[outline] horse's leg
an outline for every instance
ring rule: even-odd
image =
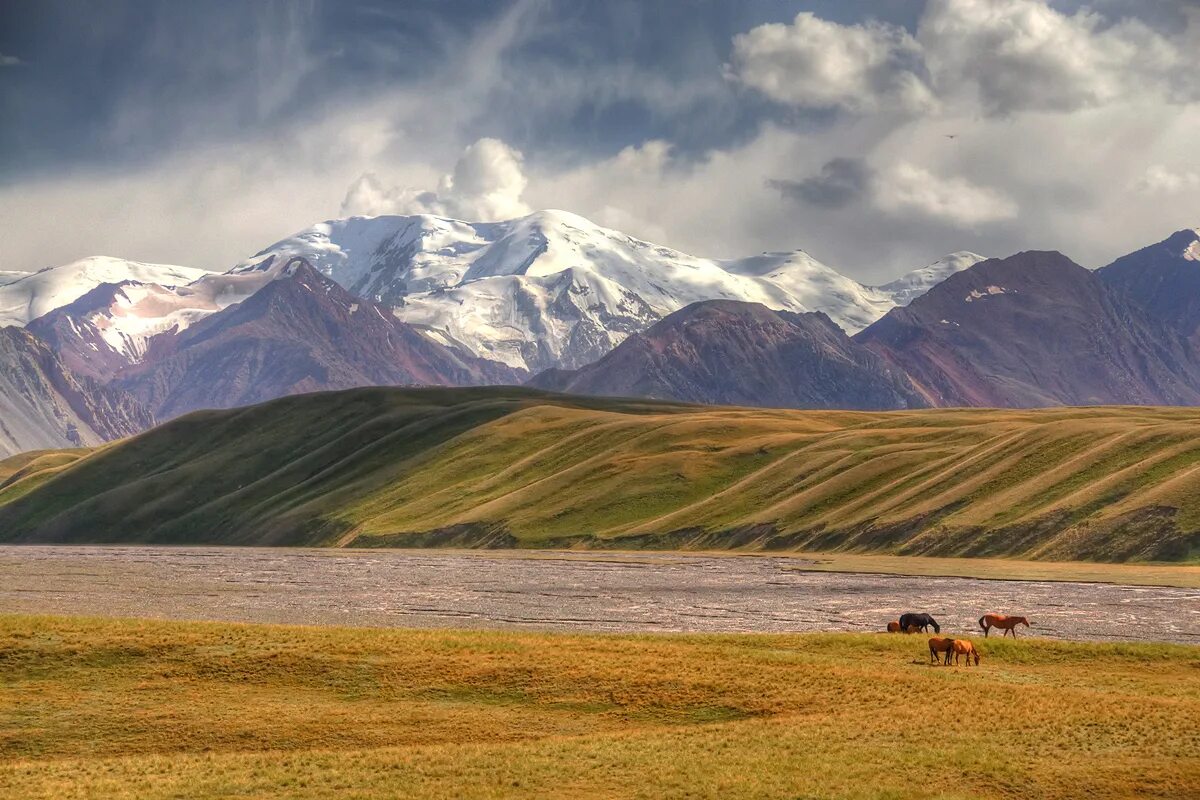
[[[990,626],[984,626],[985,638],[987,638],[989,634],[990,630]]]

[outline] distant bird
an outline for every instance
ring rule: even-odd
[[[944,136],[949,139],[954,139],[958,135],[954,134],[945,134]]]

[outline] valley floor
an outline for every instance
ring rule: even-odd
[[[1186,797],[1200,786],[1200,648],[1171,645],[987,640],[981,667],[930,666],[924,637],[859,634],[652,636],[319,628],[17,616],[0,616],[0,796],[8,798],[390,798],[619,797],[642,798],[863,798]]]
[[[1156,586],[1190,588],[1200,588],[1200,564],[1121,564],[1073,561],[1060,562],[1032,561],[1015,559],[907,556],[845,553],[795,553],[790,555],[802,560],[803,568],[815,571],[871,574],[958,577],[997,580],[1092,582],[1134,586]]]
[[[1034,626],[1021,635],[1058,639],[1200,643],[1200,589],[1187,587],[1198,568],[849,555],[740,555],[687,552],[491,551],[125,546],[0,546],[0,612],[405,628],[445,627],[640,633],[669,632],[719,633],[874,632],[906,611],[931,612],[947,630],[975,633],[980,615],[994,611],[1028,616]]]

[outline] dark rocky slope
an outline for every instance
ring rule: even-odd
[[[197,409],[242,406],[296,393],[367,386],[466,385],[517,383],[527,377],[520,371],[437,343],[413,327],[397,320],[384,306],[353,296],[302,260],[294,260],[281,276],[242,302],[210,316],[178,333],[163,334],[151,340],[146,362],[124,371],[112,383],[136,396],[164,420]]]
[[[26,330],[15,327],[0,328],[0,457],[27,450],[93,445],[139,432],[154,425],[153,415],[127,395],[100,385],[67,369],[54,351]]]
[[[633,335],[601,359],[577,371],[550,370],[530,381],[536,387],[579,394],[614,396],[635,396],[711,404],[801,408],[894,409],[924,405],[907,380],[870,351],[856,344],[824,314],[773,311],[759,304],[720,300],[695,303],[663,319],[643,333]]]
[[[894,309],[854,338],[906,373],[930,406],[1028,407],[1107,404],[1200,405],[1200,360],[1185,338],[1120,292],[1109,288],[1101,277],[1056,252],[1030,251],[1007,258],[987,260],[954,275],[905,307]]]

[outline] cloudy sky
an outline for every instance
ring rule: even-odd
[[[879,0],[872,2],[514,0],[510,2],[345,0],[281,3],[0,1],[0,270],[32,270],[95,254],[221,269],[318,220],[351,214],[436,213],[474,220],[504,219],[540,208],[564,208],[631,234],[700,255],[726,257],[800,248],[862,281],[884,280],[957,249],[1002,256],[1029,248],[1060,249],[1086,266],[1097,266],[1184,227],[1200,226],[1200,1],[1102,0],[1089,4],[1035,0]]]

